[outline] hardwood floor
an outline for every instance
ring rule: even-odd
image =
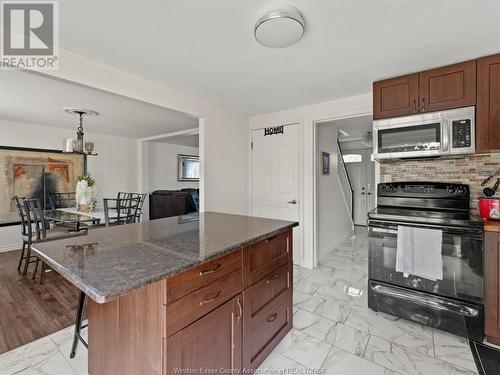
[[[46,275],[43,286],[39,284],[38,280],[31,280],[34,264],[30,265],[28,276],[24,277],[17,270],[21,250],[0,253],[0,353],[8,351],[74,324],[79,291],[55,272],[50,272]]]

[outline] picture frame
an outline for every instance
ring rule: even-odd
[[[199,156],[195,155],[190,155],[178,154],[178,181],[185,182],[199,182]]]
[[[325,175],[329,175],[330,173],[330,153],[326,152],[322,151],[324,152],[321,152],[322,166],[322,174]]]

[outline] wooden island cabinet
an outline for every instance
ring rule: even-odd
[[[199,369],[215,369],[236,370],[257,368],[288,332],[292,326],[292,230],[289,229],[277,235],[210,261],[145,287],[105,304],[89,301],[89,375],[137,375],[169,375],[183,373],[198,373]]]
[[[500,345],[500,222],[490,221],[485,221],[484,230],[484,243],[485,285],[485,334],[488,342],[498,345]]]

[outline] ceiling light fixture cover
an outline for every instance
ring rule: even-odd
[[[264,46],[271,48],[282,48],[290,46],[296,43],[302,38],[304,31],[304,21],[299,11],[294,7],[290,6],[285,9],[280,9],[269,11],[257,21],[254,31],[255,39]]]

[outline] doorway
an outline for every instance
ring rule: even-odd
[[[373,149],[368,149],[363,149],[343,151],[344,162],[350,179],[353,192],[353,220],[355,225],[367,226],[367,216],[368,212],[375,208],[375,163],[372,157]]]
[[[291,124],[265,129],[253,129],[252,134],[252,216],[294,221],[300,221],[300,195],[299,176],[300,172],[299,153],[299,124]],[[295,262],[300,263],[302,251],[300,237],[300,230],[294,230],[293,247],[293,258]]]

